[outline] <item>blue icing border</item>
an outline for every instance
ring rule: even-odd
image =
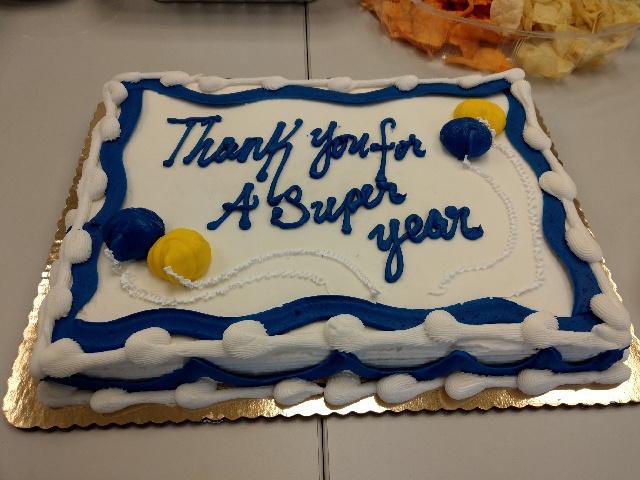
[[[109,349],[122,348],[129,337],[136,332],[151,327],[163,328],[173,335],[184,335],[203,340],[221,340],[225,330],[233,323],[244,320],[254,320],[263,324],[269,335],[278,335],[317,321],[327,320],[339,314],[348,314],[357,317],[367,326],[381,330],[401,330],[415,327],[423,323],[427,315],[435,309],[410,309],[377,304],[358,298],[330,295],[323,295],[299,299],[279,307],[253,314],[235,317],[226,317],[175,308],[162,308],[142,311],[105,323],[88,322],[78,319],[68,320],[55,332],[59,338],[70,338],[80,343],[86,353],[104,351],[104,334],[109,336]],[[521,323],[533,310],[501,298],[488,299],[478,299],[437,309],[447,311],[462,323],[479,324]],[[592,315],[582,318],[558,317],[560,330],[579,331],[586,332],[599,323]]]
[[[106,220],[121,208],[125,197],[127,181],[123,163],[124,149],[136,127],[142,107],[143,92],[147,90],[201,104],[222,106],[277,99],[301,99],[346,104],[362,104],[428,95],[453,95],[463,97],[481,97],[502,93],[506,95],[509,105],[505,132],[514,147],[530,165],[538,178],[550,168],[542,153],[531,148],[523,141],[522,134],[526,118],[524,108],[510,92],[510,84],[505,80],[496,80],[468,89],[452,84],[421,84],[409,92],[403,92],[393,86],[371,92],[352,94],[299,86],[287,86],[273,92],[261,88],[236,93],[211,95],[197,92],[181,86],[164,87],[158,80],[144,80],[137,83],[124,83],[129,95],[121,106],[120,122],[121,134],[117,139],[103,143],[100,153],[102,167],[109,179],[104,205],[95,217],[83,226],[92,237],[92,255],[86,262],[72,266],[73,278],[83,278],[72,285],[73,303],[69,314],[56,322],[52,334],[52,341],[67,337],[76,340],[86,352],[104,351],[122,347],[131,333],[153,326],[164,328],[173,334],[183,334],[204,339],[219,339],[226,328],[233,322],[249,318],[261,321],[271,335],[280,334],[318,320],[329,318],[339,313],[352,313],[367,325],[384,330],[411,328],[423,322],[430,310],[397,308],[348,297],[326,296],[304,298],[271,310],[248,316],[229,318],[176,309],[151,309],[105,323],[87,322],[77,318],[77,314],[93,295],[97,287],[97,261],[102,249],[101,229]],[[82,388],[94,389],[117,385],[128,390],[169,388],[177,382],[194,381],[197,376],[213,376],[238,385],[256,385],[269,383],[290,376],[312,379],[323,378],[346,368],[366,378],[376,378],[394,372],[408,372],[420,379],[428,379],[457,370],[480,374],[497,375],[512,374],[525,367],[524,363],[512,366],[488,367],[479,363],[470,354],[455,352],[433,364],[416,369],[394,370],[371,369],[360,364],[354,356],[336,352],[323,364],[308,370],[279,376],[251,379],[222,372],[208,362],[192,359],[181,369],[157,379],[139,382],[106,382],[77,375],[57,381]],[[569,249],[564,238],[565,210],[558,199],[543,192],[543,229],[546,239],[569,271],[574,287],[574,303],[571,316],[559,318],[560,330],[588,331],[601,321],[590,312],[590,298],[601,292],[590,266],[577,258]],[[442,308],[450,312],[459,322],[471,324],[519,323],[532,311],[508,300],[497,298],[484,298]],[[544,349],[526,362],[528,368],[550,368],[555,372],[605,370],[622,357],[622,351],[616,350],[604,353],[585,363],[569,365],[563,362],[555,349]],[[203,370],[214,373],[202,375]]]

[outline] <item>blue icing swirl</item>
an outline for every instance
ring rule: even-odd
[[[492,144],[493,139],[490,131],[484,124],[477,120],[468,117],[464,117],[448,121],[442,128],[440,134],[440,139],[443,144],[450,153],[460,160],[464,160],[467,157],[479,157],[488,151]]]
[[[118,212],[105,222],[102,233],[104,241],[115,257],[119,261],[137,260],[146,258],[148,251],[157,240],[165,234],[165,228],[163,220],[153,211],[143,208],[126,208]]]

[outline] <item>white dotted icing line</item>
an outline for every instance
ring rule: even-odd
[[[312,273],[295,271],[274,271],[237,281],[217,290],[205,293],[184,299],[164,297],[160,295],[136,286],[135,279],[127,270],[121,276],[120,282],[121,286],[132,298],[137,298],[155,304],[165,306],[192,305],[196,303],[209,301],[217,297],[223,296],[233,290],[241,288],[247,285],[267,280],[279,278],[291,278],[309,281],[319,286],[327,286],[322,278]],[[169,266],[167,272],[171,275],[175,275]]]
[[[535,196],[532,184],[522,164],[513,151],[501,143],[493,141],[492,146],[502,153],[513,165],[518,174],[527,194],[527,209],[534,249],[535,269],[535,279],[533,283],[526,287],[505,295],[506,298],[518,296],[541,287],[544,279],[544,260],[542,254],[542,237],[539,218],[536,212]],[[487,263],[463,266],[445,275],[439,286],[440,291],[429,293],[435,295],[443,295],[448,289],[448,285],[456,276],[468,272],[488,269],[508,257],[514,251],[517,234],[517,218],[512,202],[502,188],[495,180],[491,174],[473,165],[465,158],[463,164],[470,170],[485,180],[502,200],[508,212],[510,228],[506,247],[500,255]],[[482,123],[489,128],[488,121],[478,118]],[[492,136],[495,136],[495,131],[491,129]]]
[[[330,90],[347,93],[357,89],[376,89],[394,86],[403,91],[409,91],[420,85],[439,83],[455,84],[467,89],[475,87],[483,83],[503,79],[512,84],[524,78],[524,71],[516,68],[508,71],[486,76],[474,74],[453,79],[449,78],[421,79],[413,75],[409,75],[375,80],[354,80],[348,77],[339,77],[324,79],[298,80],[289,80],[279,76],[275,76],[251,78],[237,78],[229,79],[216,76],[190,75],[184,72],[158,72],[148,73],[132,72],[119,75],[111,83],[117,83],[126,81],[135,83],[143,79],[159,79],[164,86],[180,85],[184,86],[195,84],[203,93],[212,93],[228,87],[241,86],[255,86],[270,90],[276,90],[289,86],[305,86],[326,88]],[[105,98],[110,95],[114,88],[110,86],[104,94]]]
[[[519,176],[527,194],[527,209],[529,222],[531,229],[533,243],[535,266],[535,281],[529,286],[514,292],[508,296],[518,296],[528,291],[534,290],[542,286],[544,279],[544,259],[542,255],[542,244],[543,240],[541,227],[539,218],[536,210],[535,195],[533,187],[522,163],[513,152],[500,142],[495,142],[494,146],[506,156],[510,160]]]
[[[428,292],[433,295],[443,295],[448,289],[448,284],[456,277],[464,273],[475,271],[485,270],[497,264],[509,256],[515,248],[515,244],[517,235],[517,218],[513,204],[511,200],[503,189],[495,180],[491,174],[480,168],[474,165],[471,165],[466,156],[463,162],[463,166],[469,170],[482,178],[487,182],[502,201],[507,210],[509,222],[509,232],[507,240],[507,244],[501,254],[490,261],[485,263],[465,265],[454,270],[445,275],[439,285],[440,290],[435,292]]]
[[[312,256],[329,259],[343,265],[353,273],[370,291],[371,295],[380,295],[379,291],[360,269],[344,257],[336,253],[325,250],[299,249],[287,249],[266,253],[252,258],[225,273],[207,280],[198,280],[193,282],[178,275],[172,274],[182,284],[188,288],[193,288],[200,289],[210,287],[237,275],[240,272],[249,268],[254,265],[262,263],[271,259],[292,256]]]
[[[148,302],[164,306],[172,306],[192,304],[213,299],[229,292],[260,281],[278,278],[293,278],[311,282],[319,286],[324,286],[329,294],[330,292],[326,283],[323,278],[313,273],[298,271],[274,271],[242,279],[232,283],[220,289],[184,299],[168,298],[136,286],[134,276],[128,271],[121,273],[121,264],[115,258],[109,249],[105,249],[104,253],[111,263],[111,271],[120,276],[121,287],[133,298],[139,298]],[[333,252],[324,250],[289,249],[280,251],[271,252],[254,257],[232,269],[211,279],[192,281],[175,273],[170,266],[163,269],[187,288],[201,290],[215,286],[236,276],[241,272],[253,266],[275,258],[295,256],[311,256],[328,259],[343,265],[355,275],[361,283],[367,287],[373,297],[381,294],[362,271],[344,257]]]

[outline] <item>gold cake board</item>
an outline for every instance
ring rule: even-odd
[[[49,274],[53,261],[57,259],[60,246],[65,233],[64,219],[68,211],[77,206],[76,190],[82,171],[82,166],[88,155],[91,139],[89,134],[81,155],[65,208],[58,223],[56,235],[29,319],[8,383],[8,391],[3,402],[3,411],[9,422],[17,428],[59,428],[156,423],[205,422],[263,417],[320,416],[411,411],[439,411],[504,409],[509,408],[589,406],[640,403],[640,342],[633,336],[626,363],[632,370],[630,379],[616,387],[594,384],[577,387],[562,387],[532,398],[515,389],[491,388],[462,401],[455,400],[448,396],[443,388],[428,392],[402,404],[386,404],[373,395],[339,408],[328,406],[320,395],[292,407],[279,406],[273,399],[245,399],[229,401],[196,410],[189,410],[178,406],[145,404],[132,406],[112,414],[101,414],[94,411],[87,405],[52,409],[43,405],[37,400],[36,391],[38,382],[30,377],[28,368],[32,347],[36,341],[38,310],[49,289]],[[89,133],[104,114],[104,105],[100,104],[94,116]],[[602,266],[610,277],[609,272],[602,261]],[[588,229],[588,224],[583,216],[583,220]]]

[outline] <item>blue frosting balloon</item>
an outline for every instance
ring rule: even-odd
[[[466,157],[478,157],[484,154],[490,149],[493,140],[490,130],[482,123],[474,118],[464,117],[448,121],[442,128],[440,132],[440,140],[448,151],[461,161]]]
[[[161,237],[165,234],[165,228],[163,220],[153,211],[143,208],[128,208],[119,211],[106,222],[102,231],[104,241],[115,257],[119,261],[137,260],[146,258],[151,246]]]

